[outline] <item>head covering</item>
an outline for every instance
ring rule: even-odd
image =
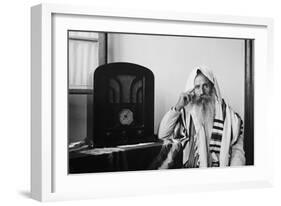
[[[197,72],[199,71],[205,76],[213,83],[214,87],[218,102],[221,102],[222,100],[221,94],[220,91],[217,80],[216,79],[213,73],[208,67],[204,66],[198,66],[194,68],[190,74],[190,75],[186,83],[185,90],[186,91],[190,90],[194,88],[194,82],[196,75],[197,77]]]

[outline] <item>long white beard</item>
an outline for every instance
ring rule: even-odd
[[[214,93],[213,93],[208,101],[194,102],[192,105],[193,113],[196,117],[197,121],[197,125],[198,124],[204,127],[205,133],[207,137],[207,142],[209,143],[211,136],[215,114],[215,97]]]

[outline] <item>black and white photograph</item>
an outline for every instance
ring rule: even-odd
[[[169,35],[94,31],[68,30],[67,36],[68,46],[68,132],[68,174],[171,169],[207,168],[216,167],[238,167],[250,165],[254,165],[254,55],[254,39]]]
[[[242,203],[249,204],[274,202],[279,193],[278,168],[280,154],[279,103],[279,70],[274,64],[278,42],[273,18],[261,16],[263,12],[258,12],[259,5],[232,3],[239,13],[233,13],[216,3],[202,4],[208,10],[194,9],[192,2],[187,2],[184,7],[171,2],[178,10],[171,7],[163,8],[157,4],[153,9],[151,0],[146,6],[143,2],[128,10],[122,5],[109,7],[93,4],[88,6],[49,4],[32,5],[30,13],[30,70],[30,158],[28,163],[30,167],[30,198],[42,202],[54,201],[97,200],[112,199],[110,205],[125,204],[124,200],[129,197],[129,204],[176,204],[184,202],[197,205],[210,204],[210,200],[219,197],[222,203],[229,202],[235,205]],[[10,133],[17,130],[15,126],[15,107],[8,112],[14,123]],[[17,169],[7,169],[8,173],[18,173],[20,161],[15,161]],[[15,158],[23,153],[16,149]],[[242,9],[245,5],[252,9],[247,10]],[[17,100],[23,99],[13,93]],[[9,183],[5,187],[15,187]],[[149,196],[152,200],[148,200],[144,196]],[[15,77],[20,74],[12,73]]]

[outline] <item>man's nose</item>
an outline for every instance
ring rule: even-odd
[[[200,96],[204,94],[204,91],[202,87],[200,87],[199,90],[199,94]]]

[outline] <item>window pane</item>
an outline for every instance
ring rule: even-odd
[[[70,32],[69,35],[69,89],[92,89],[93,85],[93,72],[99,64],[99,50],[98,33],[90,32]]]

